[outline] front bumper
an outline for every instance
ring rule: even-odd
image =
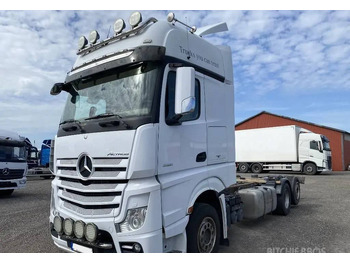
[[[56,246],[66,252],[83,252],[106,253],[116,252],[119,253],[133,252],[131,247],[137,242],[142,248],[142,252],[149,253],[158,253],[162,252],[162,233],[161,229],[151,232],[139,234],[134,234],[116,233],[114,226],[113,221],[107,222],[98,222],[94,222],[97,226],[102,236],[99,240],[94,243],[90,243],[86,241],[62,235],[58,235],[54,229],[52,223],[50,223],[51,236]]]
[[[26,185],[26,181],[27,181],[26,177],[20,179],[4,180],[0,180],[0,190],[4,190],[19,189],[24,188]]]

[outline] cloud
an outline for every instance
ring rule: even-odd
[[[299,29],[309,29],[320,23],[326,19],[327,13],[323,11],[308,11],[300,14],[300,15],[297,19],[294,24],[295,27]]]
[[[316,96],[321,101],[329,99],[336,92],[341,92],[345,96],[350,93],[350,46],[350,11],[182,11],[176,10],[175,15],[180,20],[199,27],[224,21],[228,23],[229,31],[204,38],[217,45],[225,44],[231,47],[235,79],[236,101],[250,101],[242,106],[235,112],[251,112],[249,108],[257,109],[269,108],[278,111],[288,108],[297,112],[295,101],[289,98],[296,96],[303,102],[299,107],[304,106]],[[64,103],[64,96],[53,97],[49,96],[50,87],[56,82],[62,82],[76,59],[77,40],[82,35],[87,36],[91,30],[99,30],[102,40],[113,33],[113,24],[118,17],[127,20],[132,11],[125,10],[121,11],[87,10],[83,11],[0,11],[0,31],[1,35],[0,48],[1,69],[0,96],[0,124],[16,131],[22,131],[27,135],[46,138],[55,134]],[[165,20],[168,11],[157,11],[147,10],[142,12],[144,21],[153,16],[160,20]],[[284,101],[282,106],[279,101]]]

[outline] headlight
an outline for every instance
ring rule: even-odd
[[[65,235],[70,236],[73,234],[73,229],[74,221],[72,219],[68,218],[66,218],[65,220],[64,218],[63,226],[63,230],[65,234]]]
[[[86,223],[85,230],[85,238],[90,242],[94,242],[96,240],[97,236],[98,230],[96,225],[92,223],[88,223],[87,225]]]
[[[62,217],[56,216],[54,218],[54,228],[56,232],[60,234],[61,232],[62,234],[62,223],[63,225],[62,220],[64,219],[60,218]]]
[[[80,239],[84,237],[84,231],[85,223],[82,221],[79,220],[74,223],[74,233],[77,238]]]
[[[140,229],[143,225],[145,220],[147,209],[147,207],[140,207],[142,208],[130,209],[127,212],[127,214],[125,220],[120,224],[120,228],[121,232],[125,232],[134,231]]]

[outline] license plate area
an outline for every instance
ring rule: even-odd
[[[68,241],[68,245],[71,250],[79,253],[93,253],[93,252],[92,248],[87,247],[74,243],[70,241]]]

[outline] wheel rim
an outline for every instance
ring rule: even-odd
[[[313,171],[313,170],[312,166],[308,166],[306,169],[308,173],[312,173]]]
[[[241,165],[240,167],[240,171],[244,172],[245,170],[246,172],[247,168],[245,165]]]
[[[290,204],[290,194],[288,194],[288,191],[285,195],[285,208],[288,209]]]
[[[211,217],[205,217],[199,227],[198,234],[198,249],[200,253],[211,253],[214,248],[216,240],[216,233],[217,235],[216,229],[216,225],[214,221]]]

